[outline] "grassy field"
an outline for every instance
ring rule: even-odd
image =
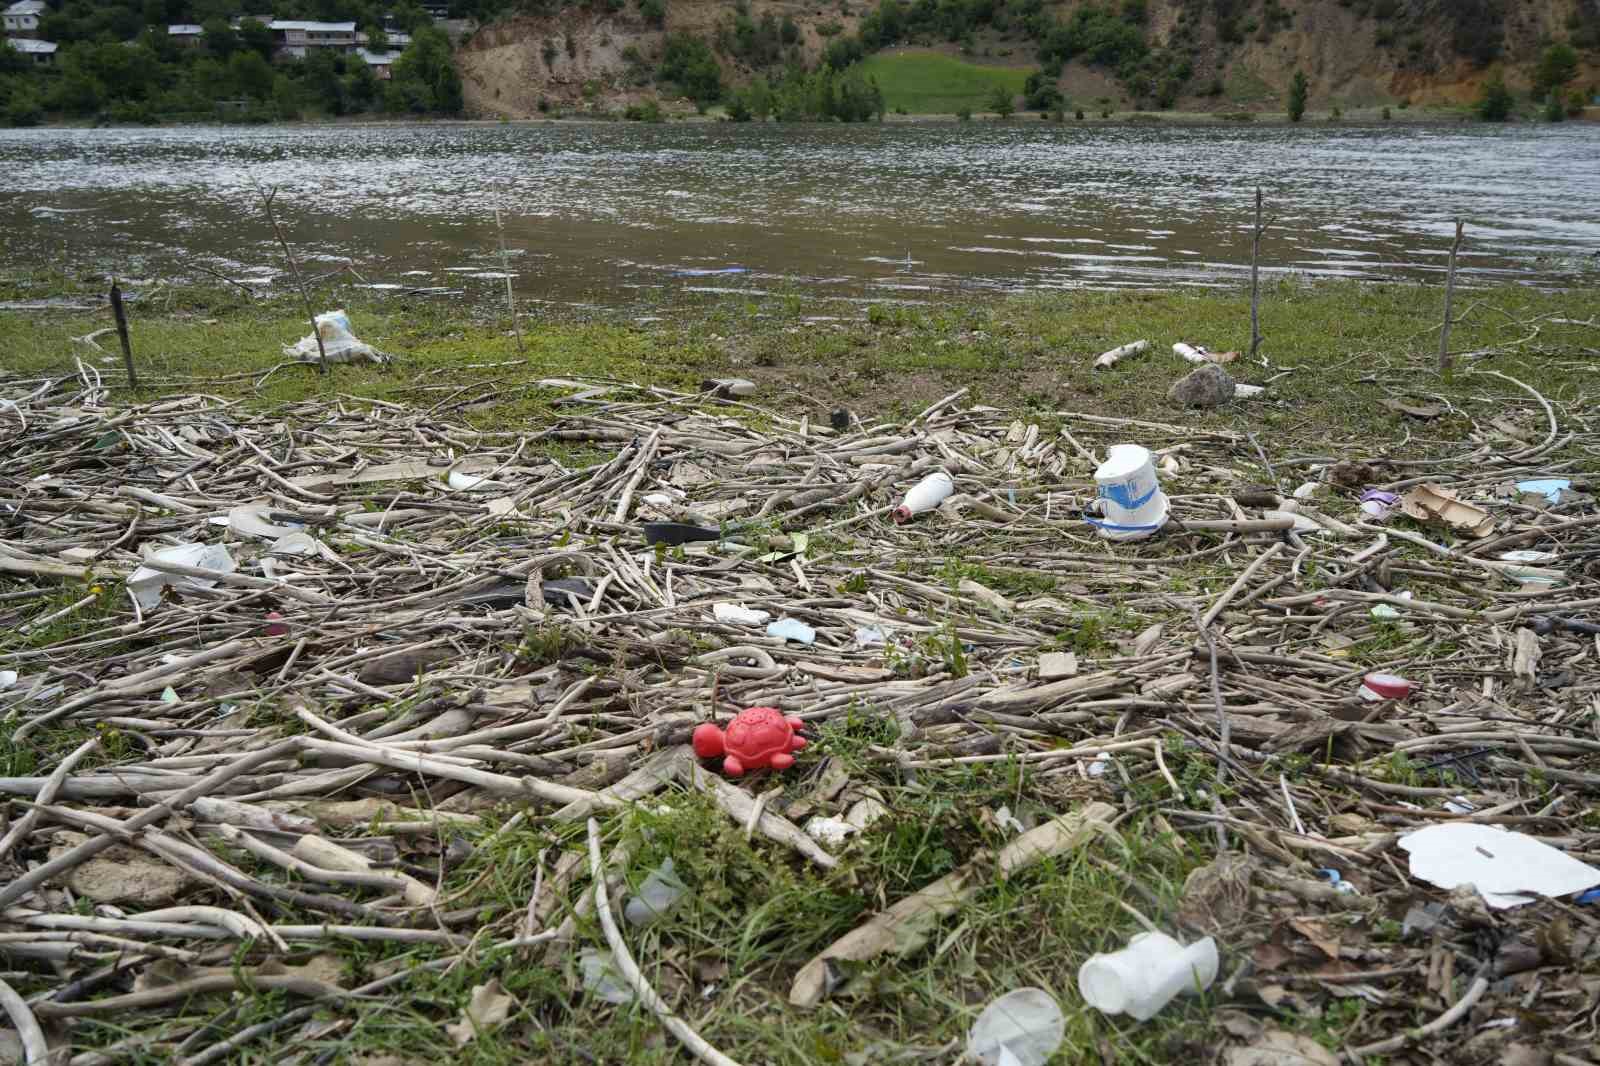
[[[875,54],[864,61],[860,68],[864,74],[876,80],[884,95],[887,107],[892,111],[903,109],[910,114],[953,114],[963,110],[982,112],[990,110],[990,100],[996,86],[1003,86],[1015,96],[1022,93],[1027,71],[1017,68],[980,65],[937,53],[903,50]]]
[[[1591,394],[1600,288],[1547,294],[1518,286],[1457,293],[1454,349],[1470,354],[1448,381],[1434,372],[1441,294],[1415,285],[1302,284],[1290,280],[1262,294],[1263,362],[1238,361],[1237,377],[1269,386],[1268,398],[1197,414],[1170,407],[1164,389],[1187,367],[1169,352],[1177,339],[1224,349],[1249,347],[1248,299],[1241,292],[1091,293],[875,307],[845,321],[813,321],[804,296],[728,299],[671,312],[659,323],[527,318],[522,350],[495,311],[339,289],[319,294],[319,306],[348,306],[357,334],[395,356],[393,365],[336,367],[325,375],[285,361],[279,348],[307,331],[292,300],[250,300],[234,289],[166,288],[132,304],[134,346],[145,385],[137,398],[121,386],[120,359],[75,339],[110,324],[104,312],[0,313],[0,381],[99,372],[121,401],[206,391],[262,409],[307,398],[363,398],[428,408],[440,419],[517,432],[541,428],[552,417],[550,377],[617,379],[693,390],[704,376],[741,375],[759,382],[757,405],[824,423],[832,406],[900,419],[957,390],[1047,427],[1066,409],[1226,428],[1266,438],[1276,453],[1415,458],[1458,452],[1478,420],[1498,417],[1506,398],[1530,406],[1517,386],[1475,371],[1507,373],[1563,405]],[[1074,999],[1076,966],[1091,953],[1119,945],[1140,928],[1129,905],[1164,925],[1176,908],[1186,876],[1212,856],[1208,835],[1177,835],[1158,811],[1159,779],[1133,782],[1116,844],[1104,840],[983,888],[918,954],[854,971],[848,993],[809,1013],[787,1007],[783,994],[801,963],[864,916],[943,876],[1005,836],[991,813],[1027,792],[1052,810],[1070,810],[1095,794],[1093,784],[1068,777],[1041,782],[1015,761],[942,768],[907,777],[868,750],[892,741],[895,722],[866,708],[826,725],[806,757],[836,757],[856,787],[878,788],[891,815],[826,872],[738,831],[702,795],[677,789],[602,822],[608,847],[627,845],[633,882],[670,854],[694,893],[685,906],[630,940],[653,981],[713,1043],[746,1064],[949,1062],[982,1003],[1023,984],[1054,989],[1067,1008],[1067,1041],[1053,1063],[1210,1061],[1219,993],[1181,999],[1146,1024],[1103,1018]],[[575,942],[551,951],[468,950],[447,972],[417,975],[401,997],[317,1008],[344,1026],[297,1047],[290,1032],[270,1033],[229,1062],[346,1062],[390,1066],[441,1060],[477,1064],[687,1061],[649,1013],[609,1006],[581,994],[575,955],[601,938],[595,922],[583,919]],[[542,859],[583,849],[583,827],[530,820],[501,831],[515,808],[485,808],[469,857],[442,877],[451,908],[479,910],[471,930],[516,927],[527,907]],[[313,958],[348,985],[453,953],[434,947],[349,941]],[[299,1003],[282,992],[194,999],[184,1013],[220,1017],[217,1038],[273,1019]],[[1336,1051],[1361,1031],[1363,1004],[1349,999],[1322,1013],[1268,1010],[1263,1015]],[[459,1048],[442,1029],[492,979],[518,1004],[507,1023]],[[33,774],[88,735],[74,726],[44,731],[20,747],[0,738],[0,775]],[[89,631],[120,599],[109,587],[100,602],[43,632],[0,636],[0,656]],[[1172,739],[1165,756],[1188,804],[1218,786],[1211,764]],[[1077,652],[1102,656],[1144,624],[1106,616],[1073,632]],[[55,274],[0,277],[0,299],[62,296],[79,286]],[[78,1023],[79,1048],[148,1036],[114,1015]],[[1037,574],[962,569],[954,557],[945,568],[1014,596],[1037,588]],[[1408,422],[1381,403],[1389,396],[1448,403],[1448,414],[1424,424]],[[1097,353],[1142,337],[1153,350],[1100,373],[1089,368]],[[139,1064],[173,1061],[135,1040],[122,1058]],[[1233,577],[1221,568],[1192,578],[1214,593]],[[1358,647],[1355,662],[1380,662],[1389,650]],[[566,449],[572,445],[530,440],[530,451]],[[1312,760],[1285,764],[1295,782]],[[1417,1005],[1413,1025],[1439,1013]],[[1542,419],[1523,427],[1538,440]]]

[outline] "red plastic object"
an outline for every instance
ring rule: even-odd
[[[1362,686],[1365,691],[1361,693],[1369,699],[1404,699],[1412,692],[1412,682],[1398,675],[1376,672],[1365,676]]]
[[[703,723],[694,730],[691,741],[698,757],[707,759],[724,755],[723,770],[728,776],[737,777],[748,771],[770,767],[775,770],[783,770],[795,765],[793,753],[806,746],[807,740],[796,735],[803,726],[801,719],[784,716],[779,710],[769,707],[754,707],[741,711],[724,730],[712,723]]]
[[[289,634],[289,629],[281,614],[275,611],[271,611],[264,616],[268,624],[265,629],[265,636],[285,636]]]

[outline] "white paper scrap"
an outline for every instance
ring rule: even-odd
[[[1410,874],[1448,890],[1464,884],[1473,884],[1491,907],[1502,909],[1533,902],[1536,896],[1561,897],[1600,885],[1600,870],[1581,862],[1529,836],[1486,825],[1463,822],[1449,822],[1426,827],[1399,839],[1399,846],[1410,854]]]

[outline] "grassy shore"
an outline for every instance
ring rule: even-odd
[[[757,406],[824,421],[835,405],[880,417],[907,417],[957,389],[1050,431],[1071,410],[1232,429],[1266,440],[1274,453],[1414,459],[1454,452],[1512,396],[1529,412],[1527,393],[1486,370],[1511,376],[1560,404],[1592,392],[1600,288],[1548,293],[1517,287],[1458,292],[1452,347],[1463,354],[1451,378],[1435,374],[1441,294],[1416,285],[1300,284],[1289,280],[1262,293],[1263,361],[1237,360],[1237,377],[1268,386],[1267,397],[1203,413],[1179,411],[1164,400],[1167,383],[1189,368],[1169,351],[1174,340],[1248,349],[1248,300],[1242,292],[1092,293],[875,306],[839,320],[798,294],[673,308],[662,322],[524,318],[521,348],[497,310],[343,290],[320,293],[319,306],[347,306],[358,335],[395,356],[391,366],[287,367],[280,347],[307,332],[299,307],[287,298],[251,299],[233,288],[146,286],[132,305],[132,337],[144,386],[137,397],[124,387],[113,334],[100,337],[105,353],[77,339],[111,324],[105,311],[0,312],[0,382],[94,372],[113,385],[116,402],[204,391],[264,410],[311,398],[349,397],[430,409],[440,419],[522,434],[547,425],[562,389],[541,384],[547,378],[613,379],[692,390],[703,377],[739,375],[758,382]],[[805,959],[870,913],[941,877],[1005,835],[992,813],[1023,796],[1043,809],[1071,810],[1095,792],[1093,783],[1068,776],[1043,781],[1013,761],[900,773],[868,750],[892,742],[896,722],[867,708],[826,724],[807,756],[832,755],[857,785],[878,789],[892,815],[826,872],[737,831],[703,796],[679,790],[604,821],[608,837],[631,848],[633,881],[670,855],[695,895],[667,919],[629,937],[654,982],[715,1045],[747,1064],[949,1062],[980,1005],[1024,984],[1056,989],[1068,1008],[1066,1042],[1054,1063],[1204,1061],[1217,1044],[1216,993],[1182,999],[1145,1024],[1106,1019],[1069,997],[1077,963],[1139,931],[1129,906],[1166,925],[1190,872],[1211,858],[1209,835],[1175,833],[1150,800],[1167,795],[1160,779],[1134,781],[1119,836],[985,887],[918,954],[854,971],[849,998],[804,1013],[785,1006],[785,989]],[[587,918],[569,951],[468,950],[448,972],[416,976],[404,996],[320,1008],[346,1025],[315,1038],[329,1061],[390,1065],[451,1059],[466,1064],[621,1062],[664,1065],[686,1060],[645,1010],[610,1007],[579,992],[570,956],[600,937]],[[479,908],[481,927],[519,923],[545,855],[581,849],[582,827],[529,820],[502,831],[515,807],[486,808],[469,856],[439,886],[453,909]],[[348,986],[449,953],[443,948],[344,941],[311,959]],[[1345,998],[1324,1011],[1264,1010],[1262,1016],[1337,1051],[1361,1030],[1364,1004]],[[509,1023],[458,1048],[441,1025],[458,1019],[474,988],[496,979],[517,1005]],[[36,773],[89,734],[66,725],[16,745],[0,739],[0,776]],[[217,1037],[277,1018],[296,1000],[267,992],[186,1005],[194,1017],[228,1010]],[[1040,590],[1041,576],[1003,567],[979,571],[929,542],[926,566],[953,582],[968,576],[1012,597]],[[1103,610],[1063,636],[1065,648],[1102,656],[1150,623]],[[1164,757],[1186,804],[1224,788],[1213,765],[1172,735]],[[60,275],[16,274],[0,280],[0,299],[38,299],[98,291]],[[47,629],[0,641],[0,652],[42,648],[91,630],[106,617],[99,604]],[[79,1048],[155,1033],[114,1016],[78,1023]],[[1183,586],[1217,595],[1235,576],[1215,561],[1197,564]],[[1097,353],[1143,337],[1153,350],[1099,373],[1089,368]],[[290,1029],[252,1043],[248,1061],[269,1061],[298,1052]],[[1394,396],[1448,408],[1431,422],[1410,421],[1381,403]],[[1350,649],[1352,666],[1384,664],[1394,647],[1377,641]],[[1397,759],[1396,781],[1445,784],[1448,772],[1417,771]],[[572,465],[601,460],[560,443],[531,442]],[[1545,428],[1535,415],[1511,428],[1538,441]],[[1314,760],[1295,756],[1282,765],[1294,783]],[[1398,922],[1373,919],[1374,937],[1398,938]],[[127,1062],[171,1061],[134,1043]],[[118,732],[104,729],[105,760],[118,754]],[[1432,1004],[1410,1011],[1412,1025],[1439,1013]],[[120,607],[119,590],[106,588],[104,611]]]

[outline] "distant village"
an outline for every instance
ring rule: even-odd
[[[272,32],[274,46],[273,58],[279,62],[303,59],[312,51],[324,49],[361,58],[380,81],[392,78],[392,67],[412,38],[393,23],[392,16],[386,16],[381,49],[369,49],[369,34],[358,30],[355,22],[328,22],[255,18]],[[1,10],[5,44],[41,65],[53,65],[59,45],[41,37],[41,22],[50,9],[45,0],[18,0]],[[203,41],[204,28],[196,24],[171,24],[166,27],[169,38],[180,47],[198,48]],[[437,22],[447,19],[448,3],[420,3],[421,8]],[[237,31],[249,16],[232,18],[230,26]]]

